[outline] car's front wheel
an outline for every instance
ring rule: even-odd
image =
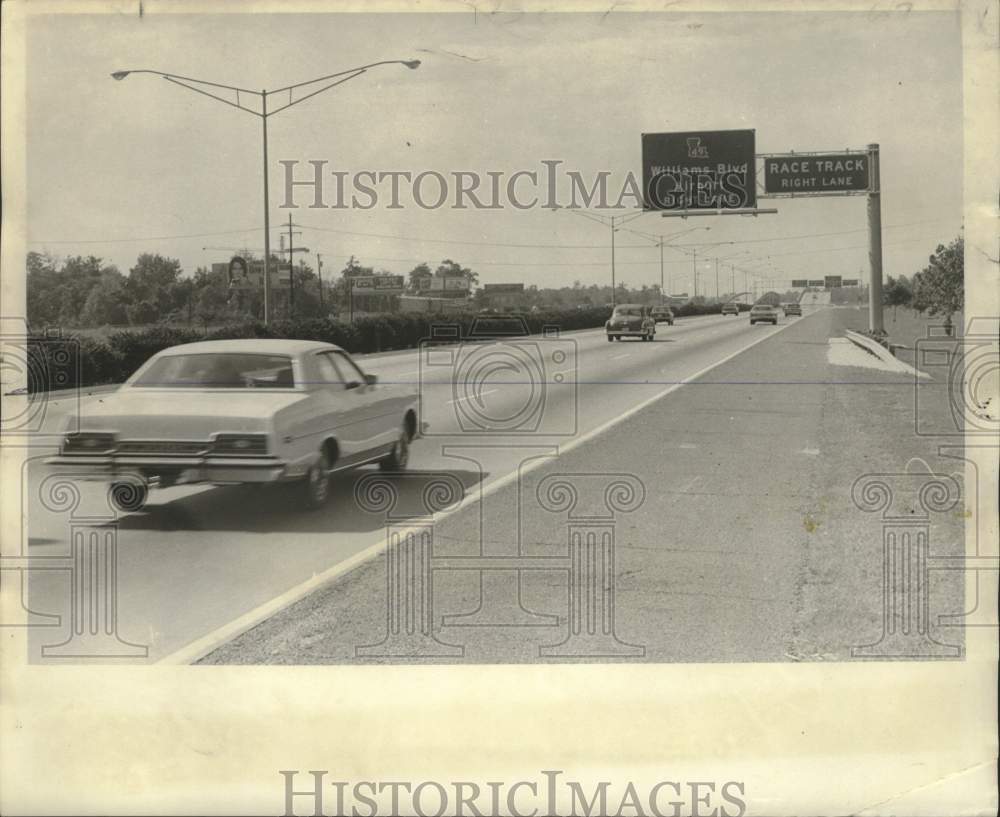
[[[317,459],[310,467],[303,482],[302,499],[304,506],[309,510],[316,510],[322,507],[327,501],[329,490],[329,459],[325,450],[321,450]]]
[[[396,472],[405,470],[408,464],[409,458],[409,451],[410,437],[405,425],[400,433],[389,454],[379,462],[381,470],[385,471]]]
[[[147,485],[137,482],[122,481],[113,483],[110,487],[109,496],[112,505],[121,512],[139,511],[147,502],[149,489]]]

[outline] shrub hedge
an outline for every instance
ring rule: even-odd
[[[362,317],[350,324],[325,318],[273,321],[269,324],[247,323],[218,328],[205,332],[190,327],[160,326],[138,330],[117,330],[105,340],[86,335],[64,337],[28,336],[29,392],[35,392],[122,382],[153,354],[171,346],[203,340],[245,338],[290,338],[333,343],[355,354],[417,347],[422,341],[439,335],[441,326],[456,327],[460,338],[538,334],[548,327],[556,327],[561,331],[602,327],[611,312],[606,306],[593,308],[538,312],[511,316],[463,314],[459,315],[397,314]],[[673,309],[677,317],[720,313],[721,305],[687,303]]]

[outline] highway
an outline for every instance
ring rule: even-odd
[[[657,533],[692,517],[676,498],[705,486],[706,468],[731,481],[749,480],[746,465],[767,466],[768,450],[749,445],[706,463],[704,447],[719,421],[731,432],[735,413],[721,419],[700,405],[691,417],[680,398],[687,391],[703,396],[752,389],[781,377],[783,355],[797,348],[781,341],[787,331],[825,349],[834,310],[806,308],[803,318],[781,318],[777,326],[749,326],[746,317],[707,316],[659,326],[655,342],[607,342],[603,330],[389,353],[361,358],[362,366],[385,383],[410,384],[421,392],[426,435],[412,446],[409,476],[395,480],[399,495],[396,505],[382,504],[377,491],[355,495],[360,483],[378,472],[371,467],[333,478],[329,504],[318,512],[300,511],[293,491],[283,488],[181,486],[154,491],[144,511],[122,515],[110,525],[117,531],[117,629],[120,640],[147,648],[125,657],[93,656],[99,662],[194,662],[294,603],[336,591],[341,602],[354,597],[358,631],[345,639],[332,660],[350,660],[355,643],[371,643],[385,624],[385,570],[379,556],[385,548],[387,513],[393,525],[407,525],[426,516],[429,501],[439,513],[435,541],[458,543],[455,555],[524,555],[526,540],[565,543],[565,525],[526,537],[523,528],[528,515],[524,490],[533,476],[582,458],[573,473],[632,475],[645,499],[630,517],[622,516],[623,531],[652,526],[648,546],[655,547]],[[783,651],[762,643],[789,628],[764,627],[765,616],[791,615],[798,559],[788,559],[788,541],[760,549],[742,586],[751,599],[765,586],[776,601],[741,617],[734,649],[755,661],[762,650],[778,661]],[[500,623],[537,625],[536,634],[558,624],[558,612],[541,617],[512,602],[525,587],[505,571],[483,572],[477,587],[459,587],[448,624],[495,624],[490,606],[512,604]],[[43,481],[54,474],[40,461],[49,451],[34,450],[23,499],[30,523],[29,548],[32,562],[57,564],[69,554],[69,513],[47,507],[39,499]],[[30,571],[27,606],[35,613],[61,616],[59,626],[32,629],[31,650],[66,640],[70,621],[69,570]],[[788,393],[738,415],[755,423],[766,421],[767,434],[793,433],[796,468],[814,468],[815,432],[789,414]],[[108,517],[110,512],[100,483],[77,483],[81,496],[76,516]],[[706,508],[695,529],[718,540],[733,521]],[[620,429],[641,421],[652,408],[669,418],[663,425],[625,434]],[[731,625],[739,607],[707,624],[701,611],[689,611],[695,627]],[[368,574],[362,601],[337,587]],[[540,573],[533,591],[543,599],[553,593],[552,574]],[[752,354],[773,364],[741,372],[740,361]],[[754,516],[754,500],[742,499],[738,509],[749,524]],[[809,383],[809,366],[790,365],[796,379]],[[428,499],[425,487],[436,480],[446,496]],[[61,406],[52,402],[46,423],[58,423]],[[482,660],[507,660],[497,645]],[[821,386],[794,388],[796,400]],[[672,424],[691,431],[680,436],[663,430]],[[71,659],[48,655],[31,659],[54,663]],[[794,469],[781,471],[781,480],[798,480]],[[293,662],[312,660],[293,650]],[[639,632],[632,642],[651,642]],[[747,542],[757,541],[750,523]]]

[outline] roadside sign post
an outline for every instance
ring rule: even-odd
[[[869,330],[876,333],[884,333],[882,306],[882,252],[879,153],[879,143],[868,144],[870,171],[870,184],[867,205],[869,236],[870,281],[869,298]]]

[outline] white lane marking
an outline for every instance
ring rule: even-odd
[[[285,608],[300,600],[313,591],[333,581],[357,566],[382,553],[388,545],[389,539],[383,539],[293,587],[271,600],[253,609],[155,662],[159,664],[180,665],[191,664]],[[463,510],[545,464],[597,437],[666,396],[773,336],[775,332],[761,334],[746,346],[707,366],[677,383],[670,386],[559,448],[555,456],[534,458],[525,465],[480,486],[479,491],[472,491],[457,505],[433,515],[429,520],[435,523]],[[413,528],[394,532],[394,537],[421,534],[426,528],[414,526]],[[795,324],[789,323],[778,326],[777,333]]]
[[[681,443],[678,447],[682,449],[695,449],[699,447],[695,444],[687,443]]]
[[[820,454],[820,450],[818,449],[806,448],[801,450],[800,454],[801,453],[812,456],[816,456]]]
[[[446,401],[447,404],[451,404],[480,397],[489,394],[493,393],[498,391],[498,389],[490,389],[485,391],[479,392],[473,395],[469,395],[464,397],[458,398],[452,400]]]
[[[625,353],[620,355],[612,356],[610,359],[614,360],[624,358],[630,356],[631,353]]]

